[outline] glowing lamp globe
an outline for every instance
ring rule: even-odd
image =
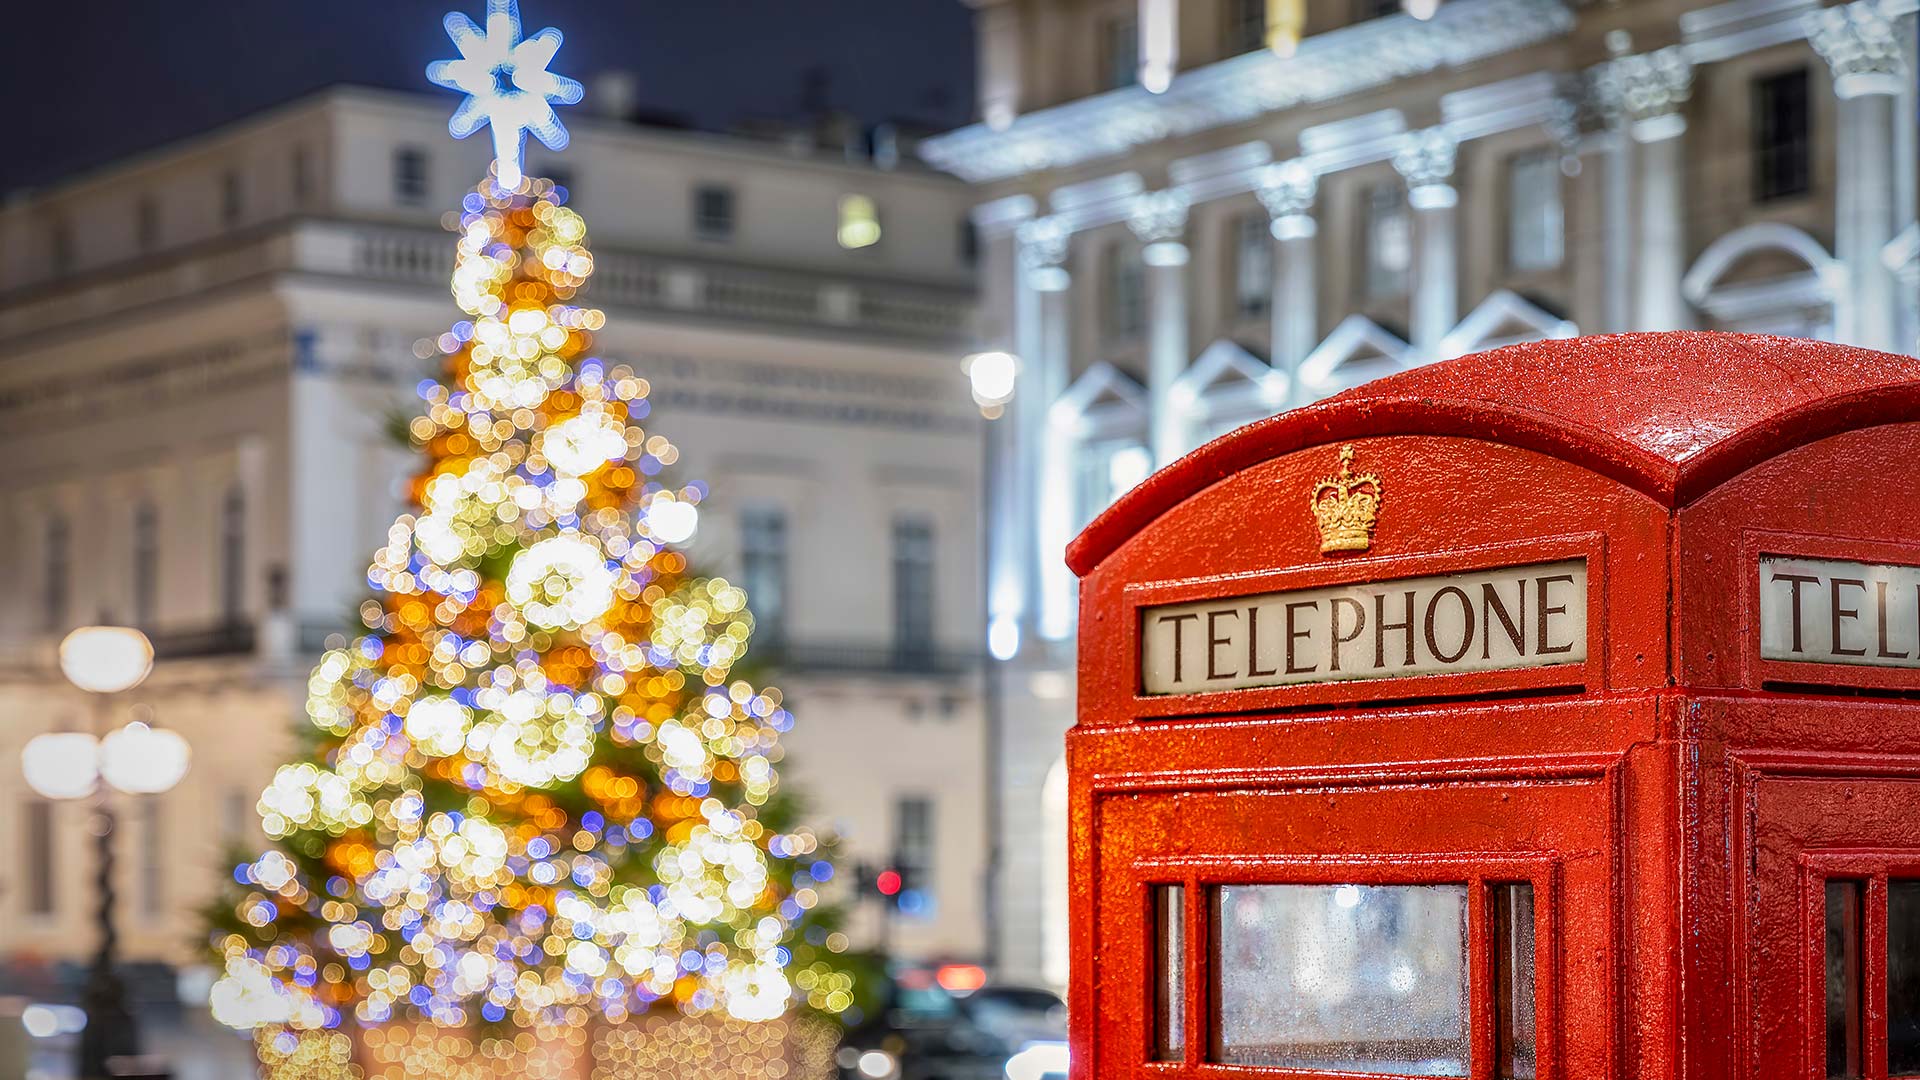
[[[22,769],[27,783],[35,792],[49,799],[64,800],[83,798],[93,792],[98,776],[98,743],[92,735],[78,732],[40,734],[29,741],[22,750]]]
[[[76,629],[67,635],[59,647],[59,664],[67,679],[80,689],[95,693],[116,693],[131,689],[143,682],[152,668],[153,650],[148,638],[136,628],[110,626],[89,626]]]
[[[100,743],[99,760],[100,775],[114,788],[129,794],[157,794],[173,789],[187,772],[191,754],[186,740],[175,731],[153,728],[137,720],[109,734]]]
[[[1002,404],[1011,399],[1014,393],[1018,372],[1018,360],[1012,355],[1002,351],[976,353],[965,360],[964,368],[969,380],[971,393],[976,403],[983,406]]]

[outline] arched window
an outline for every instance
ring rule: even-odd
[[[1761,222],[1739,227],[1710,243],[1683,278],[1682,291],[1687,301],[1707,315],[1711,329],[1829,339],[1846,321],[1845,268],[1815,239],[1801,229],[1779,223]]]

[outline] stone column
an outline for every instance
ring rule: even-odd
[[[1074,618],[1074,582],[1063,555],[1075,529],[1073,479],[1076,432],[1064,429],[1053,408],[1070,383],[1071,335],[1070,275],[1066,267],[1072,232],[1060,217],[1045,217],[1024,224],[1018,231],[1023,288],[1030,291],[1036,325],[1026,366],[1027,379],[1022,391],[1031,398],[1031,408],[1022,415],[1032,453],[1027,520],[1033,524],[1036,631],[1046,640],[1062,640],[1072,635]]]
[[[1693,326],[1693,315],[1680,289],[1687,261],[1685,217],[1684,139],[1687,123],[1683,108],[1690,95],[1692,67],[1678,46],[1643,54],[1622,56],[1594,68],[1590,79],[1595,102],[1612,126],[1626,133],[1634,197],[1631,217],[1633,238],[1631,329],[1641,331],[1683,329]]]
[[[1002,414],[984,425],[985,453],[983,484],[987,644],[997,659],[1009,659],[1026,644],[1025,613],[1028,595],[1025,564],[1031,530],[1024,521],[1023,481],[1026,470],[1020,428],[1025,360],[1016,360],[1021,366],[1012,397]],[[979,340],[985,348],[1006,351],[1019,358],[1022,347],[1022,317],[1027,313],[1014,222],[991,228],[981,225],[981,298]]]
[[[1413,272],[1411,306],[1411,342],[1417,355],[1426,360],[1438,359],[1440,341],[1458,322],[1458,273],[1454,217],[1459,195],[1451,184],[1456,154],[1456,140],[1442,129],[1432,128],[1410,134],[1392,162],[1407,182],[1409,203],[1413,213]]]
[[[1898,282],[1881,256],[1896,233],[1894,123],[1896,101],[1901,93],[1905,64],[1892,21],[1876,0],[1859,1],[1810,13],[1805,21],[1810,42],[1831,68],[1838,105],[1835,255],[1847,272],[1846,297],[1836,299],[1836,336],[1845,343],[1898,352],[1908,343],[1899,341]]]
[[[1156,467],[1163,467],[1189,450],[1185,415],[1173,399],[1172,388],[1191,360],[1188,326],[1186,269],[1190,254],[1184,241],[1189,200],[1177,191],[1163,190],[1138,197],[1128,225],[1143,245],[1147,299],[1147,385],[1150,413],[1150,446]]]
[[[1297,378],[1300,364],[1319,342],[1316,279],[1316,221],[1312,214],[1317,185],[1316,173],[1303,161],[1295,160],[1268,166],[1261,175],[1255,192],[1271,217],[1271,234],[1274,240],[1274,267],[1270,301],[1272,366],[1288,374],[1289,400],[1299,404]]]

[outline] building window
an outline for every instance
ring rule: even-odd
[[[291,193],[295,206],[304,207],[311,198],[313,182],[311,166],[311,156],[306,146],[297,146],[293,148],[291,159]]]
[[[49,266],[54,274],[64,274],[71,271],[74,265],[74,248],[73,233],[70,223],[63,219],[57,219],[49,224],[47,233]]]
[[[748,508],[742,514],[742,586],[747,593],[749,608],[755,619],[757,635],[761,641],[777,645],[786,639],[786,619],[788,599],[787,522],[785,512],[776,508]]]
[[[878,220],[877,208],[873,198],[860,194],[850,194],[842,197],[839,202],[837,239],[840,246],[849,250],[870,247],[881,239],[881,226]]]
[[[1224,21],[1226,32],[1225,48],[1229,56],[1261,50],[1265,46],[1267,0],[1225,0],[1226,10]]]
[[[220,611],[228,624],[242,621],[244,610],[245,551],[245,495],[238,485],[228,490],[222,505],[220,553]]]
[[[132,524],[132,601],[135,626],[151,629],[154,625],[157,608],[159,565],[159,521],[157,507],[149,500],[135,506]]]
[[[1510,158],[1507,167],[1508,263],[1511,270],[1524,272],[1556,268],[1563,262],[1564,220],[1561,192],[1562,175],[1557,150],[1542,149],[1517,154]]]
[[[429,159],[426,151],[416,147],[401,147],[394,150],[392,158],[392,181],[395,201],[403,205],[418,205],[427,199],[429,182],[428,173]]]
[[[1754,191],[1756,201],[1762,202],[1805,194],[1811,189],[1809,72],[1802,68],[1756,79],[1753,84]]]
[[[1407,292],[1412,251],[1411,222],[1405,189],[1398,181],[1384,181],[1366,188],[1362,196],[1364,254],[1362,292],[1367,298],[1374,299],[1402,296]]]
[[[166,852],[162,801],[158,795],[147,795],[138,800],[141,835],[141,845],[139,871],[139,886],[142,912],[151,921],[162,921],[165,914],[165,874]]]
[[[55,865],[54,804],[50,800],[36,799],[27,802],[25,809],[24,865],[23,869],[28,913],[45,917],[55,912]]]
[[[1264,316],[1270,308],[1274,270],[1274,252],[1268,216],[1263,213],[1245,215],[1236,220],[1234,250],[1235,314],[1242,318]]]
[[[1136,18],[1131,15],[1110,17],[1106,22],[1102,39],[1101,68],[1101,85],[1103,89],[1116,89],[1134,85],[1138,77],[1138,27]]]
[[[978,231],[970,217],[964,217],[959,221],[958,234],[958,248],[961,261],[968,266],[976,265],[979,254],[979,238]]]
[[[924,657],[933,650],[934,639],[934,533],[932,523],[924,518],[915,516],[894,519],[892,533],[894,612],[894,646],[899,653]]]
[[[255,799],[247,788],[229,788],[223,797],[224,807],[222,815],[223,835],[228,845],[249,842],[247,838],[256,820],[254,811]]]
[[[244,208],[241,176],[237,170],[228,170],[221,175],[221,218],[224,224],[230,226],[237,224],[241,219]]]
[[[904,914],[926,916],[931,915],[932,878],[935,867],[934,802],[929,796],[899,796],[895,802],[893,863],[902,880],[899,908]]]
[[[70,589],[71,537],[66,516],[57,514],[48,520],[44,534],[42,615],[45,628],[50,631],[59,631],[66,628],[70,604]]]
[[[1135,341],[1145,332],[1144,268],[1138,247],[1124,241],[1116,243],[1107,249],[1103,269],[1103,285],[1106,298],[1104,327],[1108,344],[1123,344]]]
[[[732,238],[735,227],[735,197],[733,189],[727,186],[714,184],[704,184],[696,187],[694,194],[694,231],[697,238],[712,241],[725,241]]]
[[[137,249],[144,254],[155,251],[160,245],[160,219],[158,202],[153,196],[145,196],[138,201],[135,208],[135,236]]]

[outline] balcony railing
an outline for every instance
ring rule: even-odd
[[[919,645],[767,642],[756,640],[749,644],[748,659],[776,671],[788,674],[872,675],[896,677],[957,677],[978,669],[983,661],[981,654]]]
[[[219,622],[195,627],[170,628],[148,632],[156,658],[161,660],[194,659],[249,655],[255,652],[259,640],[255,624],[249,621],[237,620],[224,620]]]

